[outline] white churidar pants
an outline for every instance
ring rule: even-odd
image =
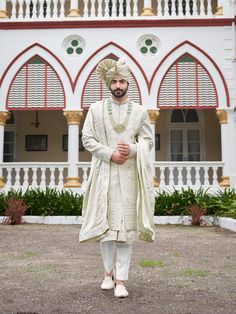
[[[109,241],[103,241],[105,242],[100,242],[101,252],[104,265],[105,271],[109,273],[113,270],[113,264],[115,252],[116,249],[116,279],[121,280],[123,281],[128,280],[128,276],[130,264],[131,255],[132,251],[132,244],[122,243],[123,242]]]

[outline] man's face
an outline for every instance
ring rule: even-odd
[[[121,98],[125,96],[127,92],[128,88],[128,84],[129,85],[127,81],[118,76],[115,76],[111,82],[110,89],[111,92],[113,96],[117,98]]]

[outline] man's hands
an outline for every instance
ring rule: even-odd
[[[117,145],[117,148],[120,154],[124,156],[128,157],[129,153],[130,153],[130,149],[129,144],[128,144],[123,141],[119,141]]]
[[[111,159],[114,163],[120,164],[124,164],[128,159],[129,153],[130,153],[130,149],[129,144],[128,144],[123,141],[119,141],[117,145],[117,147],[116,151],[112,154]]]

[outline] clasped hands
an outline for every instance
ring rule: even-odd
[[[119,141],[117,144],[117,146],[116,151],[112,154],[111,159],[114,163],[119,164],[123,164],[128,160],[129,152],[130,154],[130,149],[129,144],[128,144],[123,141]]]

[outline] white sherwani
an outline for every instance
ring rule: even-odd
[[[132,102],[132,109],[128,123],[124,131],[118,134],[115,130],[108,113],[108,100],[111,104],[112,114],[116,123],[122,123],[126,118],[129,99],[128,99],[120,105],[110,98],[91,105],[85,121],[82,138],[84,147],[92,153],[92,164],[87,188],[85,193],[83,207],[83,216],[84,220],[80,234],[80,241],[93,240],[115,240],[125,242],[130,242],[134,240],[137,234],[144,240],[150,241],[154,240],[153,220],[154,204],[154,197],[152,183],[152,167],[149,158],[149,152],[153,146],[152,133],[147,114],[140,106]],[[122,165],[118,165],[110,160],[113,153],[116,149],[117,143],[122,140],[130,145],[130,152],[129,159]]]

